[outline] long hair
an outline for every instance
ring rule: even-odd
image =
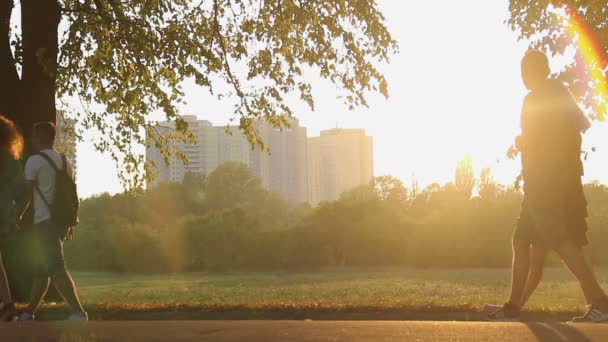
[[[24,149],[24,140],[23,136],[20,131],[17,127],[14,122],[5,117],[0,114],[0,155],[7,155],[11,157],[15,160],[19,160],[22,158]],[[3,167],[0,165],[0,169]]]

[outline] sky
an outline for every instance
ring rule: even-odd
[[[472,157],[475,170],[491,167],[497,182],[510,185],[519,173],[519,161],[507,160],[504,156],[519,130],[519,116],[526,91],[520,79],[520,60],[527,48],[503,22],[509,17],[507,0],[477,0],[397,1],[381,0],[380,6],[386,16],[388,28],[398,42],[401,51],[392,58],[390,64],[381,67],[389,83],[389,100],[377,94],[370,95],[369,108],[359,108],[350,112],[341,100],[337,99],[338,93],[330,82],[319,80],[313,81],[316,106],[314,113],[304,103],[296,103],[293,108],[301,124],[308,128],[308,136],[317,136],[321,130],[333,128],[364,128],[374,139],[374,172],[376,176],[391,175],[402,179],[407,186],[414,178],[424,186],[434,182],[444,183],[453,179],[456,164],[468,155]],[[116,169],[110,158],[95,151],[90,143],[85,141],[78,145],[79,192],[85,197],[104,192],[116,193],[122,189],[116,174]],[[192,114],[218,125],[225,125],[231,116],[231,104],[217,100],[193,83],[186,83],[185,88],[187,105],[180,107],[182,114]],[[608,163],[603,162],[608,145],[608,122],[595,122],[584,138],[584,148],[596,147],[597,152],[591,153],[585,163],[585,181],[597,179],[608,184]],[[551,66],[557,71],[560,62],[554,61]]]

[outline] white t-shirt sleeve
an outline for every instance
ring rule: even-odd
[[[38,179],[38,175],[42,164],[41,163],[41,157],[39,156],[31,156],[27,161],[24,169],[25,179],[28,181],[35,181]]]

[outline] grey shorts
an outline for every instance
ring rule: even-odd
[[[51,222],[47,221],[32,226],[28,228],[27,237],[27,245],[28,251],[27,255],[31,256],[31,262],[35,273],[40,276],[47,276],[52,277],[56,274],[66,270],[63,248],[64,238],[57,233],[57,229],[54,229]]]

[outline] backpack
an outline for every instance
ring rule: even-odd
[[[49,156],[43,153],[36,154],[44,158],[55,171],[55,185],[52,204],[51,206],[36,184],[36,189],[45,204],[49,210],[53,224],[60,232],[64,237],[70,228],[78,224],[78,216],[79,202],[76,185],[72,178],[67,174],[67,159],[65,155],[61,154],[63,164],[64,168],[60,170]]]

